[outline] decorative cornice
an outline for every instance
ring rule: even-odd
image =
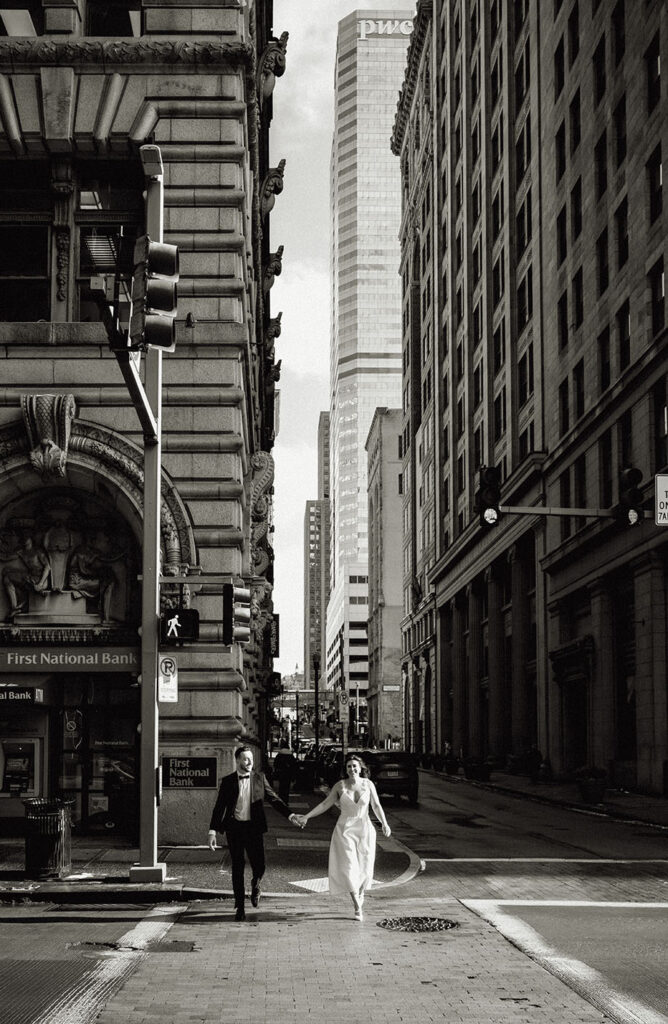
[[[250,66],[255,64],[255,54],[252,46],[240,42],[220,43],[209,41],[126,39],[128,40],[52,39],[39,38],[35,39],[15,38],[0,40],[0,66],[33,65],[42,66],[47,65],[70,66],[94,65],[99,69],[111,65],[153,65],[168,64],[194,67],[239,64]]]
[[[409,118],[410,109],[415,93],[420,60],[427,36],[427,27],[432,17],[432,0],[420,0],[413,24],[413,31],[408,49],[405,78],[403,86],[400,91],[394,126],[391,138],[391,151],[396,155],[400,154]]]

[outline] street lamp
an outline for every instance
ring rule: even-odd
[[[319,681],[320,661],[318,657],[313,657],[314,681],[314,700],[315,710],[314,733],[314,750],[316,759],[319,754]]]

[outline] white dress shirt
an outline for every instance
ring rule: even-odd
[[[250,775],[245,777],[238,772],[239,794],[235,808],[234,815],[235,819],[241,821],[249,821],[251,817],[251,780]]]

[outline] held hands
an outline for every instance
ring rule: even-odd
[[[306,826],[307,820],[305,816],[293,813],[289,818],[290,822],[301,829],[302,829]]]

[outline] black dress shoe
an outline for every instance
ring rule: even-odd
[[[261,894],[261,890],[259,881],[253,880],[251,887],[251,902],[253,907],[258,907],[260,900]]]
[[[235,914],[235,921],[240,922],[246,920],[245,912],[243,907],[237,907]]]

